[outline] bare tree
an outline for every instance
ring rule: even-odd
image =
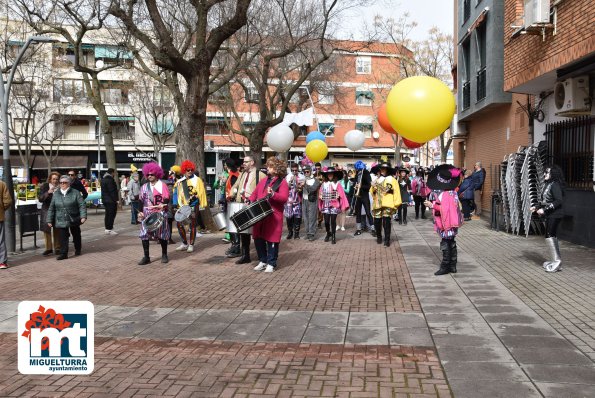
[[[173,90],[172,94],[179,111],[179,122],[176,127],[176,135],[177,157],[195,161],[200,171],[205,173],[204,150],[204,132],[206,124],[206,111],[209,92],[215,92],[228,81],[235,72],[234,68],[222,72],[218,83],[212,85],[212,63],[223,43],[227,40],[246,23],[248,10],[251,0],[198,0],[188,1],[166,0],[147,0],[141,3],[135,0],[113,0],[108,11],[119,20],[124,28],[147,50],[157,67],[174,72],[167,86]],[[184,85],[179,81],[178,75],[183,79]]]
[[[107,70],[121,66],[125,61],[125,43],[127,39],[126,34],[120,34],[120,40],[110,51],[117,53],[112,57],[116,62],[105,63],[101,62],[94,63],[94,56],[90,56],[85,50],[83,42],[89,40],[93,42],[99,40],[103,43],[109,44],[111,37],[108,29],[115,29],[106,25],[108,17],[107,8],[102,0],[49,0],[41,3],[34,0],[14,0],[13,9],[37,34],[59,36],[67,42],[67,47],[63,50],[73,55],[72,68],[77,72],[81,73],[87,97],[98,115],[101,131],[104,135],[104,140],[107,162],[109,168],[117,169],[113,136],[113,129],[109,121],[106,107],[101,94],[103,88],[98,74]]]
[[[136,148],[142,151],[140,145],[144,145],[148,139],[151,143],[153,157],[157,158],[161,150],[174,141],[174,132],[178,117],[174,99],[166,83],[165,72],[149,75],[140,67],[136,67],[132,76],[135,83],[134,90],[129,97],[130,111],[137,121],[133,137]]]
[[[330,27],[338,26],[342,13],[346,10],[360,5],[361,1],[330,1],[326,2],[297,0],[289,1],[267,1],[261,0],[253,3],[246,26],[236,34],[224,54],[239,68],[237,74],[229,88],[230,95],[222,108],[223,114],[226,118],[231,114],[231,120],[226,120],[232,132],[247,139],[252,155],[260,162],[265,134],[272,127],[283,122],[286,113],[297,112],[310,104],[309,92],[334,92],[336,86],[332,84],[333,69],[322,70],[316,75],[318,68],[330,59],[334,51],[340,48],[343,43],[331,40],[334,30]],[[238,107],[243,104],[243,100],[254,105],[258,117],[252,121],[251,128],[245,128]],[[299,134],[299,129],[294,129],[295,135]]]
[[[417,25],[416,21],[411,21],[408,13],[404,13],[398,19],[376,16],[374,24],[384,39],[398,44],[402,44],[411,50],[410,54],[403,52],[400,57],[401,65],[400,78],[420,75],[424,75],[436,78],[452,87],[452,70],[454,66],[454,53],[452,36],[440,31],[436,26],[427,31],[427,38],[417,41],[409,38],[410,33]],[[441,161],[446,162],[447,154],[452,142],[452,137],[447,130],[440,135]]]

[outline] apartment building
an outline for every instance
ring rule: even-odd
[[[564,206],[566,215],[560,226],[558,237],[584,245],[595,246],[595,210],[592,205],[595,201],[594,182],[595,109],[593,102],[595,83],[595,30],[593,25],[594,7],[592,0],[504,0],[504,90],[529,96],[532,105],[533,141],[547,140],[550,163],[558,164],[564,171],[568,186]]]
[[[455,0],[455,22],[457,62],[456,69],[457,95],[457,114],[453,137],[455,165],[471,169],[477,161],[481,161],[486,171],[482,200],[483,215],[488,217],[492,206],[492,194],[499,190],[500,165],[504,157],[521,146],[529,144],[528,119],[521,106],[527,102],[527,96],[508,93],[503,87],[504,77],[504,2],[495,0]]]

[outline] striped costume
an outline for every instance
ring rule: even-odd
[[[167,206],[162,209],[150,207],[162,204],[167,204],[170,199],[170,194],[167,185],[162,181],[158,180],[153,186],[148,182],[141,186],[139,198],[141,208],[140,211],[144,213],[145,218],[156,212],[161,212],[164,217],[164,221],[161,225],[160,228],[152,232],[148,232],[142,223],[139,236],[141,240],[169,240],[171,233],[167,219]]]

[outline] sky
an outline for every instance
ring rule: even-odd
[[[409,19],[418,23],[418,26],[414,28],[409,37],[411,40],[422,40],[426,38],[427,32],[432,26],[436,26],[443,32],[452,34],[453,30],[453,0],[369,0],[372,5],[351,13],[347,22],[356,38],[358,34],[355,30],[372,23],[375,15],[380,15],[384,17],[391,17],[398,19],[403,13],[407,12],[410,14]]]

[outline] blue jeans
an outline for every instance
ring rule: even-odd
[[[131,201],[131,224],[137,224],[137,219],[139,211],[139,201]]]
[[[254,241],[258,257],[260,262],[276,267],[279,249],[279,243],[265,241],[264,239],[260,238],[255,238]]]

